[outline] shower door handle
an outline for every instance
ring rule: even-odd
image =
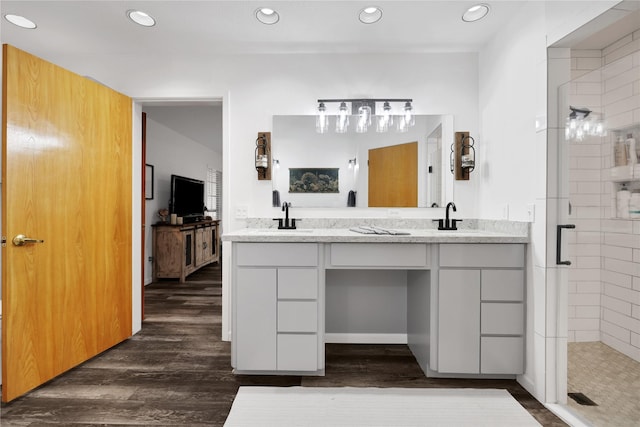
[[[557,230],[556,263],[558,265],[567,265],[567,266],[571,265],[571,261],[567,260],[563,261],[561,260],[562,236],[562,229],[575,229],[575,224],[565,224],[563,225],[557,225]]]

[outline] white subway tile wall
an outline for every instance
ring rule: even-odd
[[[613,165],[613,144],[618,135],[610,130],[607,136],[569,142],[569,186],[572,209],[570,218],[576,225],[576,230],[569,239],[569,259],[573,261],[569,273],[569,304],[568,335],[569,341],[601,341],[640,362],[640,220],[616,218],[615,194],[620,185],[609,181],[609,170]],[[619,40],[602,50],[572,50],[571,55],[572,81],[569,88],[569,105],[585,107],[604,115],[607,129],[631,129],[635,132],[640,129],[640,30]],[[640,135],[633,134],[637,141]]]

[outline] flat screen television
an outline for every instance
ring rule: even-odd
[[[178,215],[176,216],[183,217],[184,223],[194,222],[202,219],[205,205],[204,202],[205,193],[204,188],[204,181],[199,180],[176,175],[171,175],[171,189],[170,212]]]

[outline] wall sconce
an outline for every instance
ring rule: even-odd
[[[455,142],[451,145],[450,160],[450,170],[452,174],[454,174],[456,180],[469,180],[470,173],[475,169],[475,141],[469,134],[469,132],[455,132]]]
[[[280,164],[279,160],[274,158],[272,161],[273,167],[275,168],[279,168],[280,166]]]
[[[375,123],[377,132],[386,132],[394,122],[398,123],[398,131],[405,132],[416,123],[413,113],[412,99],[320,99],[318,102],[318,110],[316,118],[316,131],[319,133],[326,133],[329,127],[329,120],[331,116],[327,111],[326,104],[333,103],[339,103],[339,108],[335,115],[335,133],[347,133],[349,125],[349,116],[356,116],[357,119],[355,132],[360,133],[367,133],[372,123]],[[405,104],[400,108],[396,108],[395,120],[391,105],[393,103],[400,103]],[[383,103],[382,114],[376,116],[376,103]],[[349,102],[351,110],[347,105]]]
[[[570,106],[570,113],[566,121],[565,130],[565,139],[570,140],[582,141],[586,136],[604,136],[606,132],[605,133],[604,125],[601,119],[592,120],[593,116],[589,117],[593,112],[587,108],[578,108]]]
[[[349,169],[353,168],[357,165],[357,161],[356,158],[353,158],[348,160],[348,165]]]
[[[256,168],[258,175],[258,180],[271,180],[270,155],[270,132],[259,132],[256,141],[256,145],[254,159]]]

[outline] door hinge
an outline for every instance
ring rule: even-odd
[[[1,245],[2,247],[6,247],[6,237],[4,236],[2,236],[1,241]]]

